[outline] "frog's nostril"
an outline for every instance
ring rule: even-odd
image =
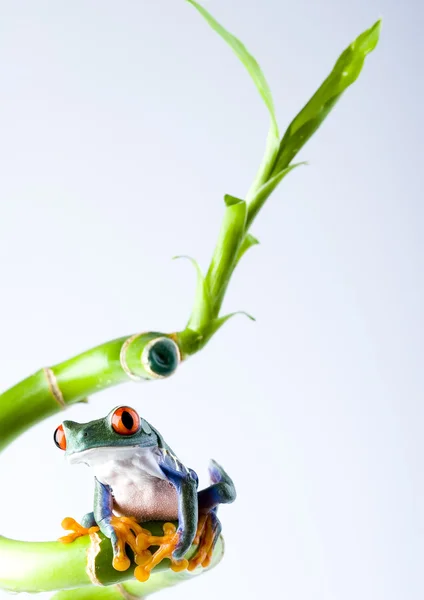
[[[84,432],[84,437],[87,437],[88,436],[88,432]]]

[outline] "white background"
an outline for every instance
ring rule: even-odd
[[[367,0],[343,1],[209,0],[206,8],[243,40],[262,65],[273,90],[282,130],[324,79],[343,48],[381,15],[385,18],[381,42],[359,78],[299,157],[311,163],[287,177],[251,230],[263,243],[246,255],[231,284],[224,309],[250,311],[258,322],[236,317],[202,351],[165,382],[117,387],[67,411],[67,418],[83,421],[101,417],[120,402],[132,405],[157,428],[186,464],[198,471],[205,485],[207,461],[213,456],[224,465],[237,483],[238,502],[221,510],[227,556],[214,572],[162,594],[164,599],[281,598],[292,600],[423,599],[423,308],[422,93],[422,6],[412,1]],[[262,155],[268,122],[266,112],[248,76],[230,51],[183,0],[95,1],[0,0],[0,302],[0,386],[5,389],[41,366],[52,365],[105,340],[148,329],[170,331],[184,327],[194,293],[194,273],[189,263],[170,261],[175,254],[193,254],[206,269],[220,224],[224,193],[244,196]],[[9,447],[0,458],[1,534],[31,540],[57,538],[63,516],[80,517],[92,504],[92,475],[86,467],[70,467],[51,440],[61,416],[46,420]]]

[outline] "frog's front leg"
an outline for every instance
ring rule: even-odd
[[[172,555],[175,560],[180,560],[184,556],[191,546],[196,536],[198,521],[198,502],[197,497],[198,477],[194,471],[185,467],[177,458],[168,451],[164,450],[162,459],[159,465],[162,471],[170,483],[175,487],[178,497],[178,531],[179,539]]]
[[[92,513],[95,522],[105,536],[111,540],[113,555],[113,565],[116,570],[123,571],[127,570],[131,563],[130,559],[126,556],[125,549],[125,541],[118,534],[113,524],[114,517],[113,512],[113,495],[110,487],[102,483],[95,478],[94,511],[85,515],[84,519],[87,523],[91,518]]]

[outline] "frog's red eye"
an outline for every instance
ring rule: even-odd
[[[66,450],[66,438],[64,430],[62,425],[60,425],[55,431],[53,436],[56,446],[62,450]]]
[[[135,433],[139,430],[140,424],[140,420],[139,416],[135,410],[126,406],[116,409],[112,415],[111,421],[112,427],[117,434],[124,435],[131,435]]]

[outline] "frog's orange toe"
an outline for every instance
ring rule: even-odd
[[[94,527],[86,528],[81,525],[74,519],[70,517],[66,517],[61,524],[62,528],[67,531],[71,531],[71,533],[58,539],[62,543],[71,543],[78,538],[99,531],[99,527]]]
[[[177,561],[173,560],[171,563],[171,570],[175,572],[179,572],[187,569],[189,565],[189,561],[185,559],[182,559]]]
[[[150,575],[150,570],[148,570],[144,567],[140,566],[137,566],[134,572],[134,575],[136,579],[140,582],[145,582],[149,579]]]
[[[204,519],[199,520],[198,532],[196,538],[197,543],[199,544],[195,555],[190,560],[187,567],[189,571],[194,571],[199,566],[206,567],[210,565],[215,537],[215,535],[212,518],[211,514],[207,514]]]
[[[170,559],[173,566],[172,554],[175,549],[178,542],[178,536],[176,533],[176,527],[171,523],[164,523],[163,528],[164,536],[153,536],[147,530],[143,530],[137,537],[136,545],[135,560],[137,564],[134,574],[137,580],[141,582],[147,581],[153,568],[159,564],[162,560],[166,558]],[[153,554],[147,549],[151,546],[158,546],[158,548]],[[178,570],[183,570],[179,567],[182,561],[178,561]],[[186,568],[188,563],[186,560],[182,568]]]
[[[152,553],[148,550],[144,550],[135,555],[135,561],[138,566],[142,566],[143,567],[150,562],[152,555]]]
[[[120,554],[114,557],[113,560],[112,564],[115,570],[122,572],[127,570],[130,567],[131,563],[130,559],[125,555]]]
[[[142,582],[147,581],[153,568],[166,558],[172,559],[172,553],[175,549],[178,539],[176,532],[176,527],[171,523],[165,523],[163,526],[163,536],[153,536],[149,530],[145,529],[132,518],[128,517],[119,517],[113,516],[111,522],[118,539],[118,549],[113,560],[113,565],[116,570],[121,571],[127,570],[130,565],[130,561],[126,554],[126,544],[130,547],[134,555],[134,560],[137,566],[134,572],[135,578]],[[154,554],[148,549],[152,546],[158,547]]]
[[[134,560],[136,564],[134,575],[138,581],[144,582],[149,579],[151,571],[164,559],[169,559],[171,563],[170,568],[176,572],[186,570],[192,571],[199,565],[206,567],[210,563],[214,539],[214,532],[212,520],[210,515],[202,515],[199,520],[198,526],[194,543],[199,545],[194,557],[189,561],[185,559],[177,560],[173,559],[172,555],[178,543],[179,539],[175,525],[171,523],[163,524],[163,536],[155,536],[145,529],[132,518],[128,517],[112,517],[111,522],[118,539],[118,545],[112,563],[115,570],[122,572],[128,570],[132,564],[126,552],[126,545],[130,547],[134,555]],[[63,543],[70,543],[79,537],[100,531],[98,526],[85,528],[74,519],[67,516],[62,522],[62,528],[71,533],[58,539]],[[157,548],[154,554],[149,550],[153,546]]]

